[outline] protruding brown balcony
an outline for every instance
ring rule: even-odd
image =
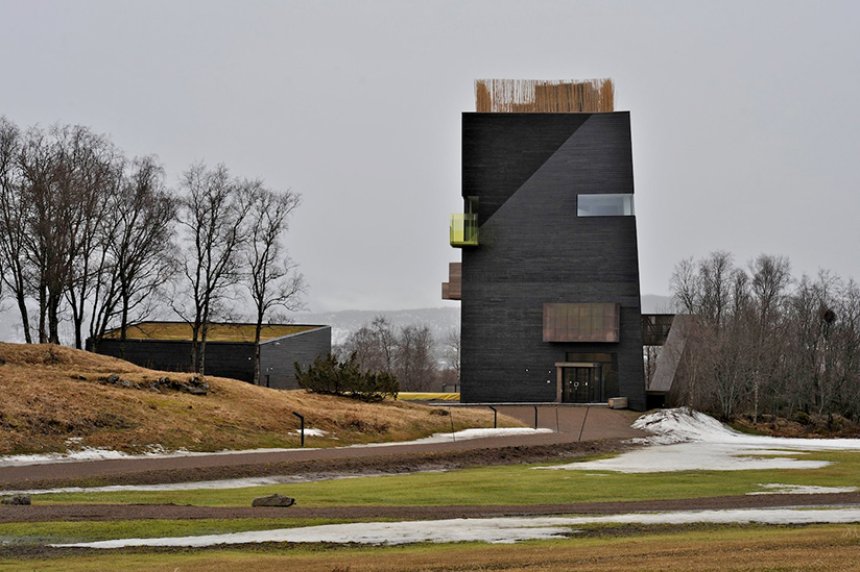
[[[458,262],[449,263],[449,282],[442,282],[442,299],[449,300],[461,300],[462,276],[462,263]]]

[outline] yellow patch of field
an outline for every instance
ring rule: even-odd
[[[459,402],[460,398],[460,393],[443,393],[421,392],[398,392],[398,399],[408,401],[450,401]]]
[[[182,322],[147,322],[127,327],[126,338],[130,340],[147,340],[188,341],[192,340],[192,329],[190,324]],[[255,338],[255,324],[210,324],[207,335],[207,341],[214,342],[253,342]],[[263,325],[261,331],[261,340],[263,341],[315,329],[318,326],[298,325]],[[116,329],[106,333],[104,337],[108,339],[120,339],[120,331]]]

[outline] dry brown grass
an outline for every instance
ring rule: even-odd
[[[252,567],[257,572],[296,570],[307,572],[328,572],[346,570],[353,572],[409,572],[500,570],[510,572],[575,570],[579,572],[648,571],[685,572],[689,570],[706,571],[805,571],[842,572],[860,569],[860,528],[856,525],[825,525],[797,528],[775,527],[720,528],[702,527],[691,532],[637,534],[615,538],[573,538],[564,541],[524,543],[513,545],[454,545],[383,548],[323,548],[317,552],[297,546],[286,546],[282,549],[226,549],[205,553],[119,553],[91,555],[25,562],[21,569],[60,570],[68,571],[98,569],[110,562],[113,569],[136,570],[229,571]]]
[[[610,112],[614,111],[614,85],[611,79],[570,80],[483,79],[475,81],[476,95],[476,111],[484,113],[525,113],[589,113]]]
[[[186,381],[190,374],[160,372],[146,369],[118,359],[53,345],[27,345],[0,343],[0,443],[0,454],[65,451],[69,438],[80,439],[80,446],[100,447],[128,451],[140,451],[157,444],[166,448],[206,451],[266,447],[297,446],[297,419],[290,414],[295,411],[305,415],[307,426],[328,431],[328,438],[309,438],[308,446],[327,446],[366,442],[406,440],[452,429],[450,417],[431,414],[429,407],[401,402],[367,404],[348,399],[316,395],[300,391],[278,391],[224,378],[206,377],[212,389],[206,396],[125,388],[99,384],[98,379],[114,374],[133,383],[150,382],[164,376]],[[483,411],[456,410],[454,418],[456,428],[492,426],[492,413]],[[514,420],[505,419],[507,425],[521,425]]]

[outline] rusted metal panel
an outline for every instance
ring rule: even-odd
[[[449,263],[449,281],[442,283],[442,299],[451,300],[461,300],[462,284],[462,264],[459,262]]]
[[[618,342],[620,329],[620,304],[614,303],[545,303],[543,307],[543,342]]]

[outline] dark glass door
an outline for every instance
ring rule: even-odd
[[[597,363],[588,363],[564,368],[564,385],[562,398],[563,402],[582,403],[593,403],[603,401],[602,388],[601,365]]]

